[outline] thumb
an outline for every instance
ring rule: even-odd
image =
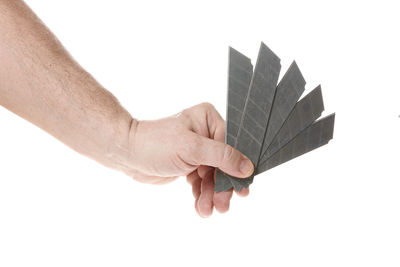
[[[215,167],[232,176],[240,178],[246,178],[253,174],[254,170],[254,167],[251,161],[243,154],[229,145],[198,135],[197,136],[197,140],[194,151],[191,154],[189,158],[195,161],[195,165],[205,165]]]

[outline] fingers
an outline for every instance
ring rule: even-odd
[[[227,212],[229,209],[230,205],[230,201],[233,195],[233,188],[232,188],[228,191],[216,192],[215,191],[213,200],[215,208],[218,212],[223,213]],[[247,188],[243,188],[236,194],[242,197],[245,197],[249,195],[249,189]]]
[[[228,145],[223,144],[225,132],[225,122],[214,107],[208,103],[203,103],[182,112],[189,116],[191,123],[192,136],[188,136],[187,145],[186,154],[183,158],[190,163],[194,165],[206,165],[219,168],[226,173],[239,178],[245,178],[250,176],[254,171],[254,166],[248,158],[237,150]]]
[[[238,193],[237,191],[237,195],[243,197],[245,197],[249,195],[249,188],[242,188]]]
[[[225,133],[225,122],[213,105],[208,103],[202,103],[191,108],[184,111],[183,112],[189,115],[191,123],[191,129],[196,133],[203,136],[223,142]]]
[[[192,185],[194,181],[198,178],[199,178],[197,172],[197,170],[194,170],[194,171],[187,175],[187,182],[191,185]]]
[[[204,218],[204,217],[208,217],[212,214],[214,206],[213,199],[214,192],[213,171],[211,170],[205,175],[201,181],[201,193],[198,200],[197,205],[197,209],[200,216]]]
[[[233,189],[232,187],[229,191],[215,192],[213,198],[214,205],[216,210],[221,213],[224,213],[228,211],[229,210],[230,202],[231,199],[233,194]]]
[[[201,177],[205,177],[208,172],[213,171],[216,169],[213,167],[202,165],[198,167],[197,171],[199,176]]]
[[[190,128],[193,134],[184,143],[189,144],[181,156],[188,164],[199,166],[198,169],[188,176],[188,182],[192,185],[192,189],[195,200],[196,209],[200,216],[207,217],[211,215],[214,207],[218,212],[225,212],[229,209],[230,203],[233,193],[233,189],[225,192],[214,193],[214,176],[213,167],[218,168],[230,175],[241,178],[249,177],[254,171],[254,166],[248,158],[237,150],[228,145],[224,144],[225,130],[225,122],[213,106],[207,103],[203,103],[185,111],[190,119]],[[245,188],[236,193],[240,196],[248,196],[249,190]]]
[[[197,165],[205,165],[219,168],[224,172],[235,177],[242,178],[249,177],[254,171],[254,167],[251,161],[244,155],[237,150],[228,145],[193,133],[192,139],[190,140],[191,144],[188,144],[189,148],[186,155],[183,156],[190,164]]]
[[[187,176],[187,181],[192,187],[192,192],[195,199],[197,201],[201,193],[201,179],[196,170],[195,170]]]
[[[215,140],[220,142],[224,142],[225,132],[225,122],[213,105],[209,104],[205,103],[207,104],[202,104],[206,106],[207,124],[209,132],[209,137]]]
[[[215,169],[207,166],[202,166],[198,168],[200,169],[194,171],[187,176],[187,181],[192,187],[192,192],[195,199],[195,208],[198,214],[202,217],[209,217],[213,211],[213,206],[218,212],[223,213],[228,211],[230,206],[230,201],[233,195],[233,188],[228,191],[218,192],[214,192]],[[250,193],[248,188],[244,188],[239,192],[236,193],[240,196],[246,196]]]
[[[194,205],[195,207],[196,212],[200,215],[198,208],[198,202],[201,192],[201,183],[202,179],[199,176],[197,172],[197,170],[195,170],[187,176],[187,181],[192,187],[192,193],[195,199]]]
[[[233,189],[227,192],[222,192],[214,193],[214,169],[210,169],[201,177],[197,171],[193,172],[187,176],[187,181],[192,187],[192,192],[195,199],[195,208],[198,214],[203,218],[208,217],[212,214],[214,205],[218,212],[222,213],[228,211],[229,207],[229,203],[233,193]]]

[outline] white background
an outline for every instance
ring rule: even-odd
[[[230,212],[202,219],[195,213],[191,190],[184,178],[165,186],[152,186],[140,184],[118,172],[106,168],[74,152],[44,132],[0,107],[0,266],[217,266],[400,266],[400,208],[399,153],[400,149],[399,36],[400,15],[395,1],[241,1],[136,1],[28,0],[29,4],[59,38],[76,59],[122,102],[135,118],[154,119],[174,114],[182,109],[204,101],[211,102],[225,117],[228,46],[234,47],[255,61],[260,42],[264,41],[282,60],[283,72],[295,58],[307,81],[307,93],[321,82],[327,114],[337,112],[334,139],[326,146],[271,170],[257,177],[248,198],[233,197]]]

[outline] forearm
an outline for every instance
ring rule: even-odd
[[[0,0],[0,104],[13,112],[26,119],[48,132],[75,150],[107,165],[114,165],[119,163],[113,162],[113,156],[120,150],[125,151],[127,145],[132,119],[128,112],[121,106],[113,95],[107,91],[89,74],[77,64],[54,36],[21,0]]]

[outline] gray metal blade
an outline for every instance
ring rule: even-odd
[[[253,72],[253,67],[250,59],[234,49],[230,47],[229,52],[228,88],[228,91],[226,123],[225,142],[234,147],[236,142],[236,139],[244,108]],[[233,186],[228,176],[224,175],[224,173],[217,169],[215,184],[215,190],[216,192],[229,190]]]
[[[227,126],[226,135],[225,139],[227,144],[234,146],[236,141],[236,139],[244,108],[246,99],[248,94],[250,84],[253,71],[253,67],[249,58],[232,48],[230,48],[229,55],[229,62],[228,85],[227,113],[226,122]]]
[[[257,166],[261,152],[266,131],[276,90],[277,83],[281,66],[279,58],[263,43],[261,43],[256,65],[251,81],[248,96],[245,104],[244,111],[238,132],[235,147],[244,154],[253,162],[254,166]],[[241,188],[246,187],[252,182],[253,178],[240,179],[231,176],[230,178],[236,191],[240,191]]]
[[[295,106],[273,140],[270,145],[265,152],[261,157],[259,165],[263,165],[267,161],[269,157],[275,153],[281,148],[285,145],[303,130],[313,123],[317,119],[319,118],[324,109],[321,87],[322,86],[318,86],[308,94],[299,101]],[[257,174],[260,173],[257,169]]]
[[[306,83],[296,63],[297,62],[293,62],[279,83],[277,87],[276,95],[274,101],[265,137],[261,156],[266,152],[267,149],[287,118],[289,114],[293,109],[305,89],[305,85]]]
[[[290,66],[279,83],[276,90],[275,96],[273,102],[269,120],[267,126],[261,155],[266,151],[269,146],[289,114],[304,91],[306,83],[295,61],[290,65]],[[254,174],[249,181],[246,181],[248,185],[251,184]],[[262,157],[260,155],[259,160],[255,166],[257,171],[257,167]],[[242,187],[239,185],[235,187],[239,189]]]
[[[279,165],[290,160],[315,149],[326,144],[331,140],[333,136],[334,127],[335,113],[321,119],[314,123],[304,130],[294,138],[281,149],[270,157],[264,164],[259,166],[259,171],[260,173],[267,170]]]

